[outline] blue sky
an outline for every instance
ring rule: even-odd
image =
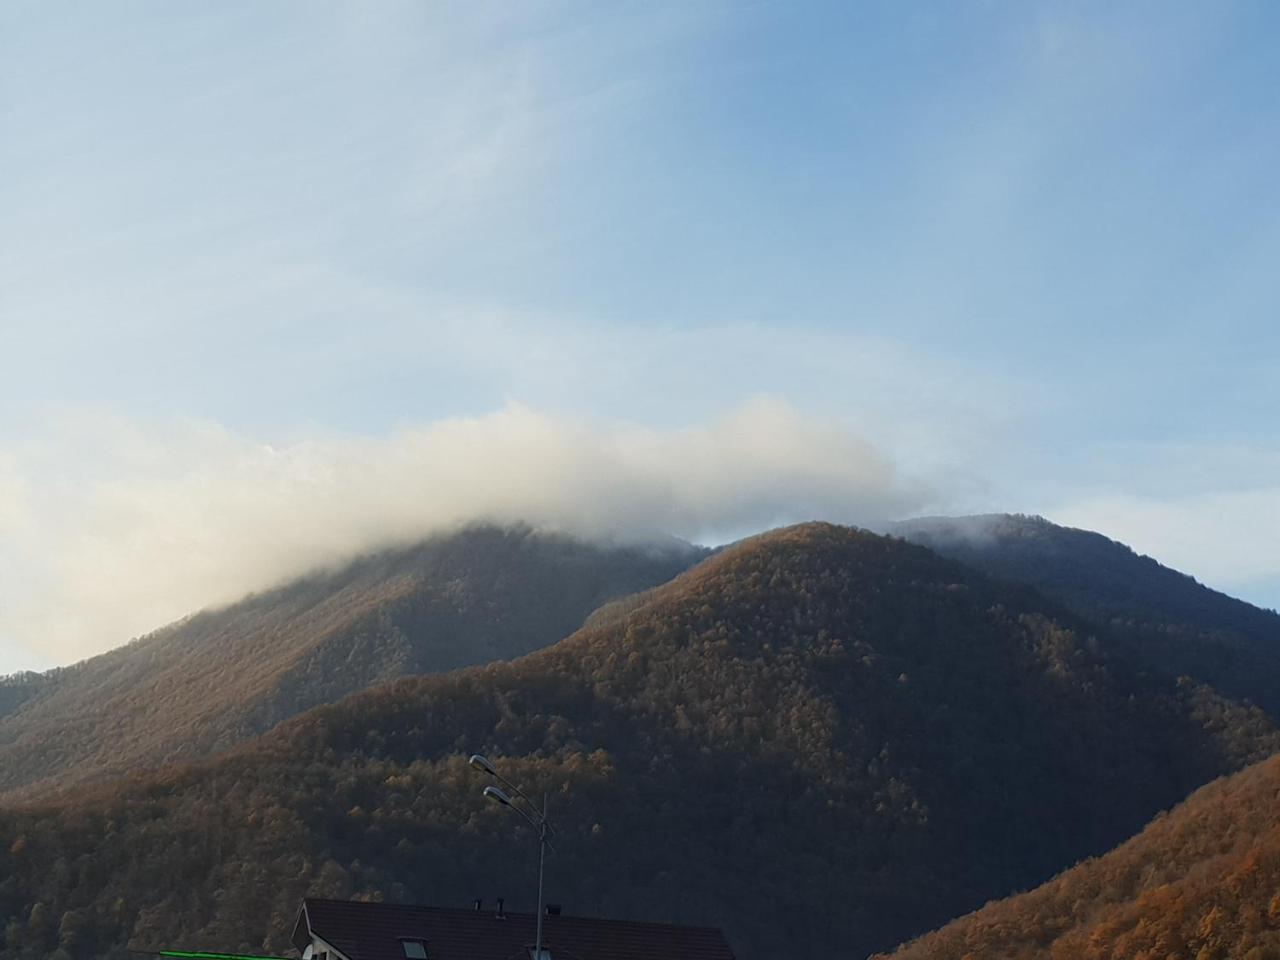
[[[518,511],[572,528],[571,506],[628,515],[624,532],[655,525],[710,539],[817,513],[856,523],[923,511],[1022,510],[1101,530],[1221,588],[1268,606],[1280,605],[1280,359],[1280,106],[1279,9],[1268,3],[226,3],[14,3],[0,15],[0,584],[0,671],[65,663],[298,568],[466,515],[468,490],[495,516]],[[607,491],[563,482],[582,473],[611,478]],[[505,485],[478,481],[497,463]]]

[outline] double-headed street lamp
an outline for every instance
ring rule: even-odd
[[[543,879],[545,854],[547,847],[556,852],[548,837],[555,834],[547,818],[547,797],[544,791],[541,809],[517,786],[503,777],[489,760],[478,754],[470,757],[470,764],[473,768],[497,779],[523,801],[523,805],[497,786],[489,785],[484,788],[483,794],[486,798],[510,808],[520,814],[537,831],[539,846],[538,894],[536,921],[536,939],[533,960],[547,960],[542,951],[543,911]]]

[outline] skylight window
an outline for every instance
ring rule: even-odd
[[[401,938],[401,943],[404,957],[408,960],[427,960],[428,956],[425,941],[418,939]]]
[[[552,960],[552,955],[550,949],[545,947],[538,951],[529,946],[528,951],[530,960]]]

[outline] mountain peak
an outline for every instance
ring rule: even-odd
[[[1118,652],[1174,675],[1186,674],[1231,696],[1250,700],[1280,716],[1280,616],[1206,587],[1191,578],[1098,533],[1061,526],[1040,517],[1000,514],[983,516],[922,518],[894,525],[891,532],[1001,580],[1029,585],[1089,620],[1104,625]]]
[[[598,545],[521,526],[475,525],[414,544],[361,557],[338,569],[318,571],[221,609],[202,611],[129,645],[0,693],[0,792],[49,787],[212,753],[264,732],[282,720],[382,681],[516,657],[556,642],[579,628],[591,612],[608,601],[662,584],[707,553],[677,540],[644,545]],[[111,729],[110,743],[100,734]]]

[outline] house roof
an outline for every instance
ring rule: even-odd
[[[536,933],[536,915],[508,912],[500,917],[490,910],[473,910],[307,898],[304,902],[293,933],[293,943],[302,951],[314,934],[353,960],[405,960],[402,939],[424,940],[429,960],[529,960]],[[722,933],[718,929],[574,917],[560,915],[544,917],[543,946],[554,960],[734,960]]]

